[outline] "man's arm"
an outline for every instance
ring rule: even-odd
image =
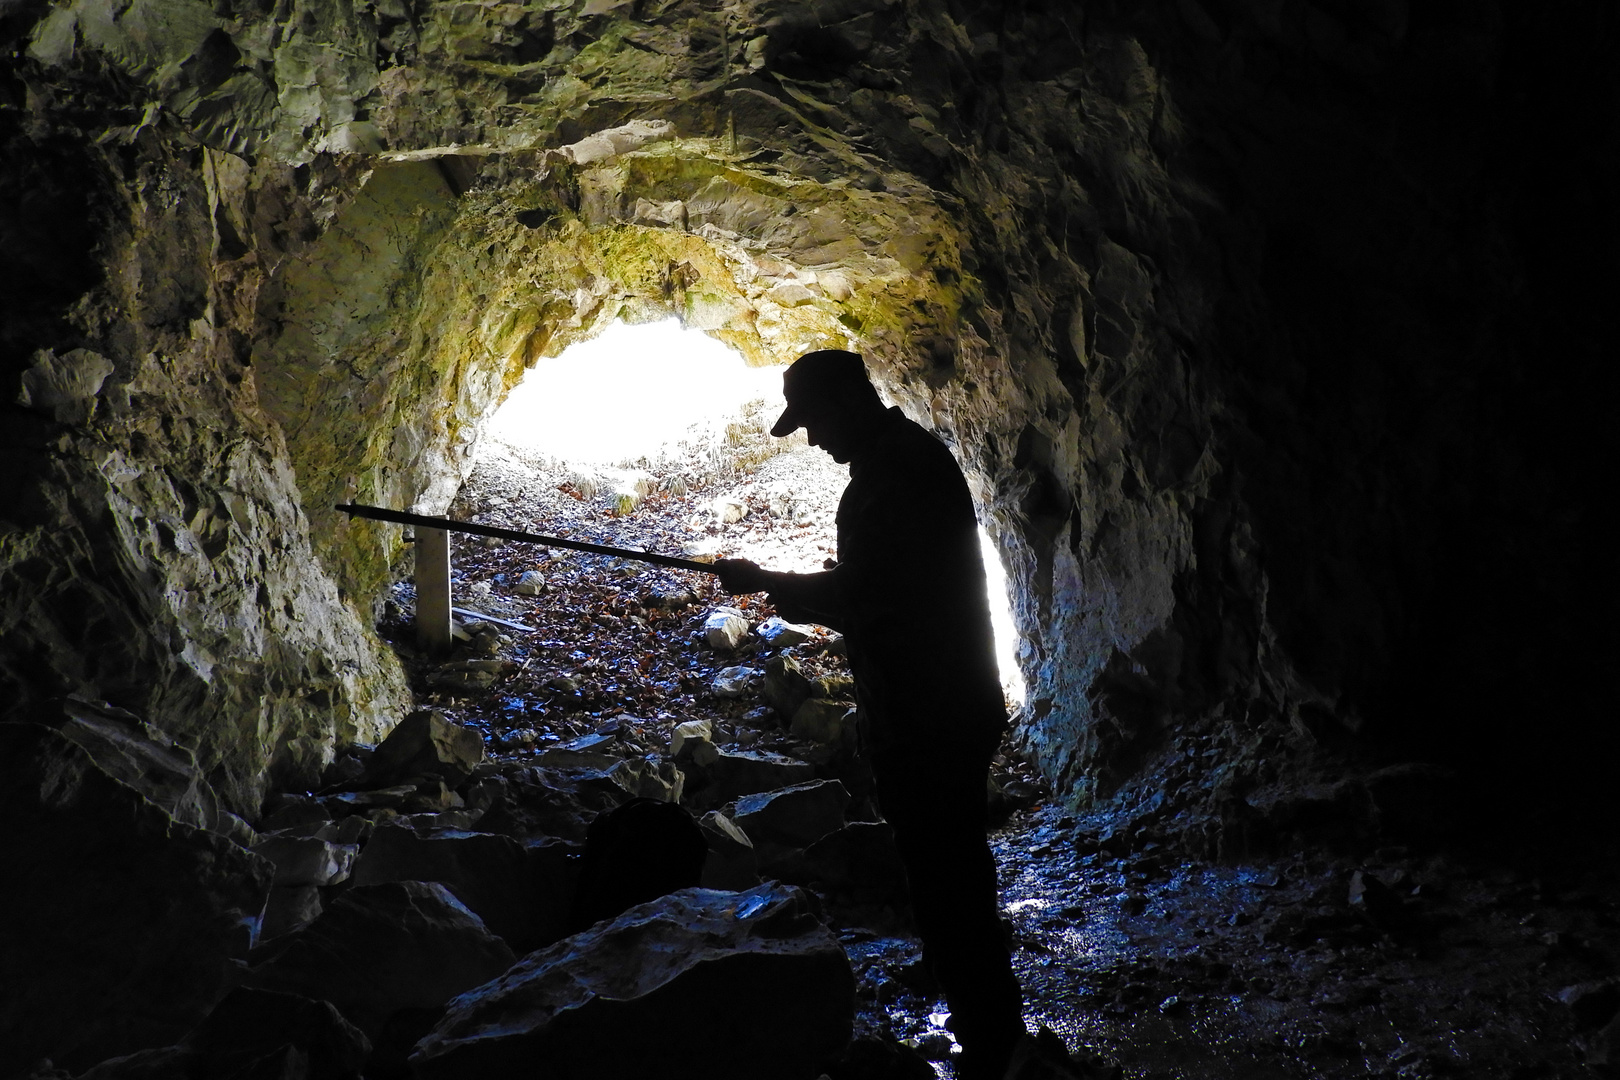
[[[788,621],[817,623],[839,632],[845,632],[847,605],[844,595],[844,575],[839,568],[818,573],[804,574],[769,571],[748,560],[724,559],[712,564],[723,588],[732,594],[768,592],[770,601]]]

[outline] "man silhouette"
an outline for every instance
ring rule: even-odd
[[[838,563],[824,573],[798,574],[767,571],[746,560],[721,560],[714,565],[723,587],[734,593],[765,591],[784,618],[818,623],[844,633],[862,719],[862,734],[880,808],[891,825],[909,881],[914,913],[929,964],[952,1011],[951,1027],[964,1048],[959,1073],[966,1080],[1002,1077],[1023,1029],[1021,990],[1013,973],[998,908],[996,868],[986,840],[987,772],[1007,718],[997,668],[974,508],[961,471],[945,446],[895,408],[884,408],[856,353],[826,349],[801,356],[783,376],[787,407],[770,433],[780,438],[804,426],[810,443],[851,468],[837,514]]]

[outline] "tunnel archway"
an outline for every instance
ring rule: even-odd
[[[753,313],[738,348],[786,351],[776,310],[858,337],[892,396],[957,447],[1015,580],[1031,695],[1031,751],[1078,802],[1118,790],[1183,729],[1223,729],[1254,785],[1266,771],[1247,747],[1262,726],[1300,752],[1379,737],[1390,754],[1452,755],[1469,725],[1439,705],[1448,685],[1469,684],[1498,732],[1536,693],[1527,672],[1580,642],[1575,631],[1493,636],[1469,583],[1532,551],[1542,565],[1581,566],[1584,540],[1560,530],[1578,497],[1543,461],[1545,448],[1602,424],[1563,424],[1556,392],[1531,395],[1532,423],[1505,427],[1519,356],[1536,349],[1515,281],[1561,311],[1573,294],[1517,272],[1540,241],[1524,178],[1495,166],[1478,121],[1507,100],[1513,129],[1541,139],[1541,98],[1469,59],[1461,99],[1437,91],[1461,17],[1411,29],[1403,18],[1320,37],[1252,15],[1194,22],[1166,10],[1001,8],[831,3],[814,20],[703,6],[425,9],[421,21],[315,12],[284,40],[260,14],[105,27],[70,4],[6,23],[37,82],[82,80],[100,103],[60,130],[87,164],[70,186],[101,235],[84,296],[26,324],[54,328],[50,342],[7,355],[31,424],[17,438],[45,485],[89,500],[29,518],[44,562],[63,582],[61,604],[21,599],[8,617],[24,655],[5,675],[23,709],[75,685],[128,704],[194,743],[233,797],[252,802],[266,774],[307,776],[340,739],[376,736],[399,712],[399,684],[363,623],[397,552],[370,527],[345,525],[327,507],[354,498],[442,507],[481,414],[533,351],[564,344],[613,307],[675,304],[699,322]],[[1458,526],[1498,496],[1498,478],[1544,511],[1527,515],[1519,545]],[[1301,104],[1259,114],[1253,153],[1222,140],[1273,89]],[[1270,89],[1211,60],[1213,41],[1280,74]],[[1568,569],[1523,610],[1538,625],[1579,586]],[[140,123],[110,120],[133,86],[165,105]],[[58,452],[42,431],[94,412],[83,442]],[[1436,634],[1456,638],[1436,676],[1421,645]],[[1483,446],[1481,429],[1564,434]],[[1322,64],[1340,65],[1352,89],[1321,90]],[[1425,299],[1430,281],[1458,282],[1451,307]],[[202,594],[234,607],[236,625],[219,626]],[[1446,153],[1429,154],[1428,130],[1458,135]],[[1435,207],[1476,204],[1490,211],[1449,217]],[[1423,168],[1392,168],[1388,144]],[[282,96],[269,72],[309,90]],[[1507,41],[1507,16],[1479,40]],[[1423,393],[1397,401],[1412,371]],[[51,265],[36,237],[26,258]]]

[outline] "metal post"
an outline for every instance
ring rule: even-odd
[[[416,622],[419,647],[428,654],[444,654],[451,648],[451,598],[449,533],[443,529],[420,528],[416,530],[415,550]]]

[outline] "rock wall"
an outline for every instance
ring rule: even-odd
[[[888,394],[948,440],[964,465],[1013,574],[1030,696],[1028,747],[1077,800],[1115,792],[1193,730],[1230,766],[1205,803],[1218,811],[1287,764],[1353,749],[1470,762],[1532,708],[1575,718],[1549,731],[1543,761],[1591,744],[1598,690],[1576,678],[1547,695],[1542,671],[1604,648],[1565,616],[1587,583],[1583,490],[1570,467],[1601,449],[1594,399],[1567,392],[1595,372],[1594,295],[1536,213],[1551,187],[1499,153],[1503,133],[1547,149],[1586,122],[1552,106],[1565,87],[1604,101],[1614,18],[1594,3],[1520,14],[1499,3],[1409,14],[1406,7],[1223,2],[960,5],[934,0],[431,3],[246,5],[81,0],[14,8],[2,25],[19,58],[6,83],[7,254],[28,284],[4,327],[9,451],[27,464],[8,475],[4,686],[16,706],[71,688],[111,698],[185,737],[248,800],[266,762],[308,771],[333,741],[367,737],[401,710],[398,671],[364,625],[398,550],[392,532],[343,520],[327,507],[347,498],[442,509],[457,487],[482,417],[524,368],[613,319],[673,311],[763,362],[845,343],[868,354]],[[1613,174],[1612,119],[1602,137],[1566,154],[1565,206],[1604,220],[1596,178]],[[1528,56],[1523,43],[1556,44],[1569,64]]]

